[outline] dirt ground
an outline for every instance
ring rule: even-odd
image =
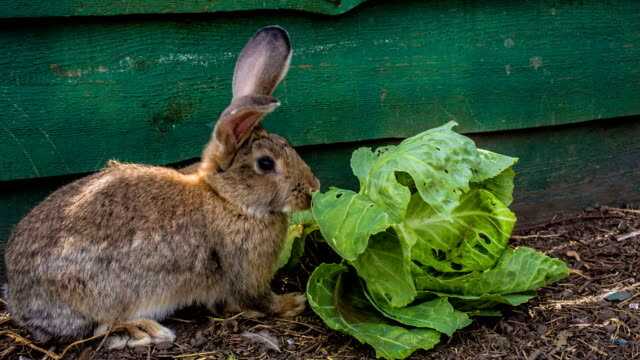
[[[512,244],[530,246],[567,261],[573,270],[568,279],[540,291],[538,297],[529,303],[505,311],[503,318],[488,318],[477,320],[467,328],[457,332],[430,351],[418,351],[410,358],[418,359],[640,359],[640,251],[640,210],[608,208],[588,209],[576,216],[557,218],[546,224],[521,230],[513,237]],[[177,332],[176,344],[108,352],[101,347],[101,339],[94,339],[69,347],[63,358],[76,359],[247,359],[364,359],[374,357],[373,350],[353,339],[330,330],[308,309],[298,318],[289,320],[279,319],[257,320],[238,318],[218,319],[199,308],[190,308],[176,314],[164,323]],[[60,355],[69,344],[33,344],[28,340],[29,335],[12,323],[8,314],[0,309],[0,359],[44,359],[46,350],[54,357]],[[316,256],[308,256],[294,273],[279,274],[273,285],[279,292],[301,290],[311,270],[321,260]],[[274,343],[269,346],[248,338],[246,334],[259,334]],[[306,249],[310,252],[322,253],[321,249]]]

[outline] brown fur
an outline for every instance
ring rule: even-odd
[[[287,227],[287,212],[310,207],[310,192],[318,189],[319,184],[309,168],[285,140],[277,135],[269,134],[258,126],[260,118],[275,108],[269,94],[244,95],[242,100],[235,99],[221,117],[197,171],[186,174],[168,168],[112,162],[102,171],[61,188],[32,210],[16,227],[7,247],[6,256],[8,282],[7,299],[14,319],[26,326],[42,341],[54,337],[71,338],[85,335],[99,326],[124,324],[132,338],[128,344],[133,347],[156,341],[172,341],[172,333],[155,322],[181,307],[198,302],[213,307],[221,304],[228,310],[250,310],[282,316],[294,316],[304,308],[304,298],[296,294],[274,295],[269,285]],[[259,79],[275,87],[287,71],[290,55],[272,52],[288,48],[288,38],[282,29],[270,27],[259,31],[246,46],[257,50],[242,52],[266,57],[267,70],[259,72]],[[257,165],[257,158],[270,156],[276,163],[274,171],[263,171]],[[245,82],[241,89],[264,89],[268,87],[251,84],[252,78],[236,73],[233,81]],[[256,62],[241,55],[238,62]],[[274,42],[280,46],[272,50]]]

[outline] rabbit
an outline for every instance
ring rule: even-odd
[[[116,330],[108,339],[109,348],[133,347],[175,341],[175,333],[158,322],[180,308],[193,304],[200,304],[229,313],[245,311],[250,314],[286,317],[297,316],[305,307],[306,298],[300,293],[274,294],[270,286],[275,264],[287,230],[289,213],[310,208],[312,192],[319,190],[320,184],[309,167],[283,137],[266,132],[259,124],[263,117],[277,108],[279,103],[271,94],[288,71],[292,53],[290,40],[286,31],[278,26],[268,26],[257,31],[240,53],[234,70],[231,103],[221,114],[196,169],[187,173],[168,168],[111,161],[101,171],[61,187],[33,209],[17,224],[9,240],[5,255],[8,282],[5,287],[9,311],[16,322],[29,330],[36,341],[70,340],[89,335],[107,335]]]

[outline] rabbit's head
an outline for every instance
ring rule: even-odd
[[[270,26],[261,29],[251,38],[238,57],[233,78],[233,97],[231,103],[222,113],[217,122],[210,141],[204,151],[198,172],[223,198],[253,215],[286,212],[307,209],[310,205],[310,193],[319,189],[319,182],[306,164],[284,138],[267,132],[258,125],[263,117],[277,108],[281,104],[271,94],[287,73],[292,53],[290,41],[286,30],[276,26]]]

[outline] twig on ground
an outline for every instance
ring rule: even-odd
[[[616,211],[629,213],[640,214],[640,210],[632,209],[626,209],[614,207],[603,206],[602,209],[603,209],[611,211]]]
[[[609,294],[613,292],[625,291],[629,291],[634,289],[640,286],[640,281],[631,285],[625,287],[613,289],[604,293],[598,295],[586,296],[577,299],[569,300],[552,300],[544,304],[541,303],[538,307],[545,309],[550,308],[560,308],[565,305],[570,306],[576,306],[580,305],[597,303],[604,298]]]
[[[16,347],[12,345],[10,346],[1,352],[0,353],[0,359],[4,359],[5,357],[15,351]]]
[[[211,316],[208,317],[210,320],[222,322],[227,321],[233,320],[242,316],[246,313],[242,312],[240,312],[228,318],[211,317]]]
[[[10,338],[19,345],[29,346],[28,347],[41,353],[55,360],[61,359],[61,355],[52,352],[40,347],[36,345],[30,340],[19,335],[11,331],[0,331],[0,336],[5,336]]]
[[[580,338],[578,336],[577,340],[581,342],[583,344],[588,347],[593,351],[603,356],[607,357],[610,355],[605,352],[590,344],[589,344]]]
[[[565,234],[532,234],[530,235],[512,235],[511,238],[517,240],[533,239],[538,238],[556,238],[561,236]]]
[[[102,337],[107,338],[108,333],[106,334],[94,335],[94,336],[84,339],[79,340],[72,343],[65,347],[61,354],[60,355],[61,358],[70,350],[74,347],[81,344],[97,339]]]
[[[617,237],[616,240],[618,241],[622,241],[635,237],[640,236],[640,230],[636,230],[636,231],[631,232]]]
[[[570,274],[575,274],[580,276],[588,280],[592,280],[593,279],[589,276],[585,274],[581,271],[577,269],[569,269]]]
[[[193,323],[196,321],[182,319],[173,317],[170,317],[166,319],[171,320],[184,323]]]
[[[193,357],[204,356],[208,355],[212,355],[220,353],[220,351],[209,351],[207,352],[191,353],[178,355],[172,356],[177,359]]]

